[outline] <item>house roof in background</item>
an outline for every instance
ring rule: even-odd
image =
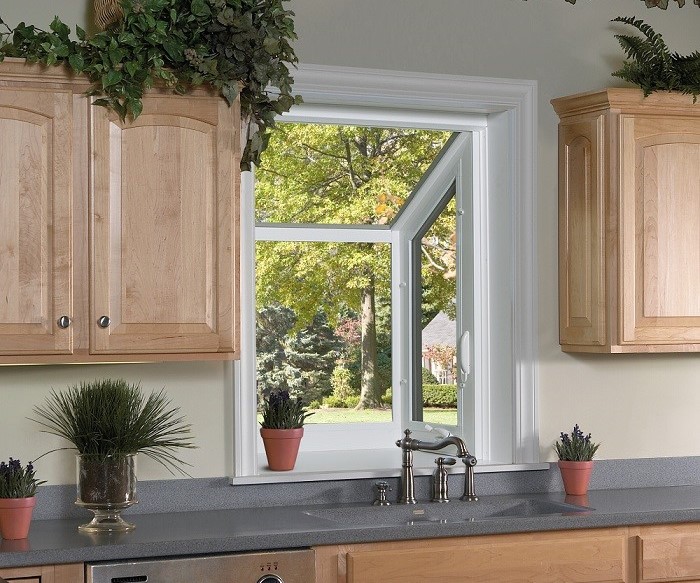
[[[441,311],[422,329],[422,348],[439,344],[456,347],[456,321],[449,318],[445,313]]]

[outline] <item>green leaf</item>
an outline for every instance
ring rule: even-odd
[[[66,25],[56,16],[50,25],[50,29],[54,31],[61,39],[67,40],[70,34],[70,28]]]
[[[132,118],[135,120],[141,115],[143,109],[143,105],[141,99],[128,99],[128,109]]]
[[[84,59],[81,54],[76,53],[72,53],[68,58],[69,65],[78,73],[83,72],[85,64]]]
[[[139,69],[139,64],[133,61],[129,61],[124,64],[124,68],[129,76],[134,77]]]
[[[222,94],[226,100],[229,105],[230,105],[235,101],[238,96],[239,92],[238,85],[237,83],[227,83],[222,88]]]
[[[84,41],[86,38],[86,34],[85,30],[80,27],[81,26],[76,25],[76,34],[77,38],[81,41]]]
[[[127,52],[120,48],[110,48],[108,52],[110,60],[113,66],[119,65]]]
[[[64,58],[68,57],[71,53],[71,49],[69,45],[62,44],[64,45],[60,45],[55,48],[55,53],[57,57]]]
[[[211,15],[211,11],[209,7],[204,0],[192,0],[191,6],[191,10],[192,14],[198,17],[206,17]]]
[[[108,70],[102,77],[102,84],[103,88],[107,88],[115,85],[122,80],[122,75],[121,71],[117,70]]]
[[[166,52],[170,58],[174,61],[179,62],[184,59],[183,51],[184,53],[184,47],[182,44],[172,37],[167,37],[163,42],[163,47]]]

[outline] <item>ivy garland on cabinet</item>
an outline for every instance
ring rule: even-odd
[[[79,26],[75,27],[77,40],[71,39],[71,29],[56,16],[47,31],[22,22],[12,29],[0,18],[0,62],[6,57],[18,57],[48,65],[66,65],[76,73],[85,75],[92,84],[88,94],[99,98],[94,103],[114,110],[123,119],[136,119],[142,111],[142,98],[145,90],[157,84],[164,85],[178,94],[186,94],[192,87],[206,84],[214,88],[231,104],[240,95],[241,113],[248,122],[247,145],[241,158],[241,169],[246,170],[258,162],[267,144],[275,116],[289,110],[300,98],[292,94],[293,79],[289,71],[298,61],[291,44],[296,38],[292,12],[284,8],[283,0],[121,0],[121,17],[105,30],[90,36]]]

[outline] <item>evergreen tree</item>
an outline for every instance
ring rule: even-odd
[[[293,310],[279,304],[263,307],[258,313],[256,329],[258,391],[259,400],[263,395],[267,396],[271,391],[287,390],[293,397],[301,396],[306,405],[313,400],[319,400],[332,391],[330,380],[335,363],[338,358],[341,343],[328,323],[326,315],[320,311],[315,315],[310,325],[297,331],[295,327],[297,317]]]

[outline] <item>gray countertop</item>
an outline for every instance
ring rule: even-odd
[[[0,567],[95,561],[307,547],[318,545],[439,537],[669,523],[700,522],[700,486],[667,487],[591,491],[587,497],[566,497],[561,493],[485,496],[473,503],[454,500],[445,505],[422,503],[412,506],[371,507],[357,504],[247,508],[154,514],[124,515],[137,526],[129,533],[97,535],[79,533],[77,527],[83,520],[35,520],[26,541],[3,541],[0,545]]]

